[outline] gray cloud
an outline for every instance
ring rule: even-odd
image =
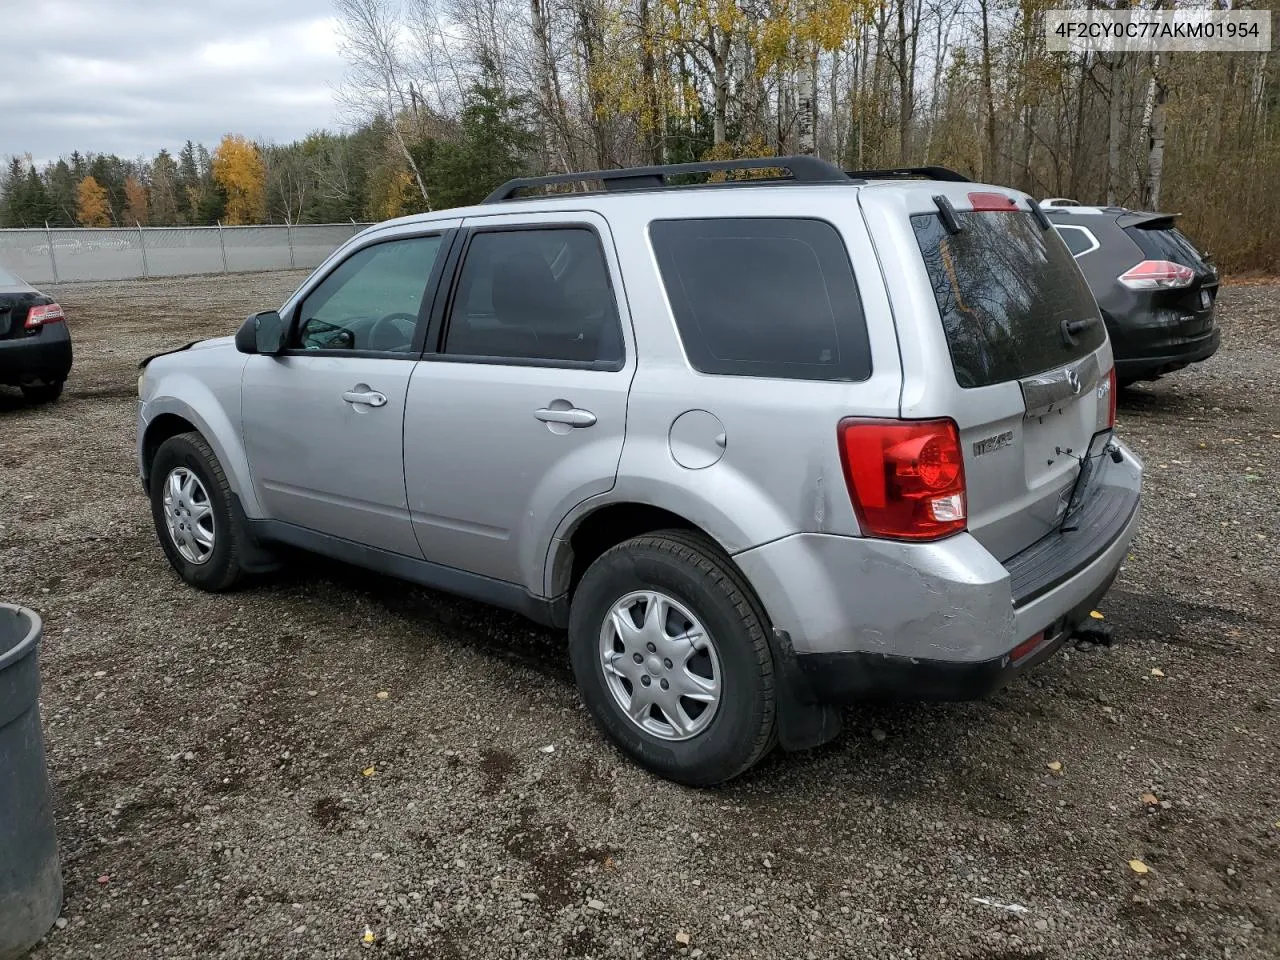
[[[331,89],[344,72],[328,0],[0,0],[0,33],[10,39],[8,49],[21,51],[0,74],[0,155],[30,153],[39,162],[75,151],[151,156],[163,146],[174,152],[188,138],[214,146],[225,132],[239,133],[254,139],[289,141],[319,127],[334,127],[337,114]]]

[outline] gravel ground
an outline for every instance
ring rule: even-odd
[[[77,957],[673,957],[1242,958],[1280,955],[1280,686],[1278,568],[1280,285],[1231,286],[1220,300],[1225,346],[1214,360],[1122,398],[1121,432],[1146,458],[1149,478],[1142,532],[1104,610],[1115,644],[1072,648],[983,704],[855,708],[837,742],[807,755],[777,755],[725,789],[693,792],[655,779],[625,761],[596,734],[572,687],[563,637],[503,613],[317,560],[232,595],[208,596],[183,586],[164,563],[133,468],[135,363],[144,354],[233,329],[246,312],[278,303],[300,275],[262,275],[62,287],[78,355],[63,402],[29,409],[15,393],[0,396],[0,566],[6,599],[35,607],[45,618],[43,706],[66,885],[64,918],[33,955],[40,960]]]

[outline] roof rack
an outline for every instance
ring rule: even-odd
[[[963,182],[972,182],[969,178],[958,172],[942,166],[930,165],[926,166],[844,171],[848,177],[856,179],[899,179],[920,178],[938,181]]]
[[[497,203],[515,198],[518,192],[532,188],[595,180],[602,181],[606,192],[673,188],[681,185],[667,183],[667,178],[692,174],[745,170],[778,169],[788,170],[791,176],[783,178],[774,177],[751,180],[733,181],[734,185],[793,183],[848,183],[848,176],[835,165],[812,156],[788,156],[738,159],[579,172],[540,177],[517,178],[503,184],[486,197],[483,203]]]

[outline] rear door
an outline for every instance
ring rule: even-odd
[[[1060,526],[1094,436],[1109,427],[1111,354],[1098,308],[1068,248],[1055,230],[1042,226],[1021,194],[970,184],[929,184],[916,188],[863,190],[864,213],[878,247],[893,242],[896,248],[880,255],[895,304],[904,368],[903,417],[947,416],[958,422],[964,451],[970,532],[1002,561]]]
[[[595,213],[575,212],[477,218],[465,221],[452,291],[431,332],[431,343],[410,384],[405,409],[405,479],[413,527],[426,560],[542,592],[547,547],[558,522],[578,503],[613,487],[623,446],[629,386],[635,369],[618,270],[606,221]]]

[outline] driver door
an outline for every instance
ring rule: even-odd
[[[457,221],[430,224],[431,233],[401,234],[353,249],[325,275],[305,288],[284,313],[290,325],[288,348],[279,356],[250,356],[244,370],[242,385],[242,427],[247,457],[257,496],[270,518],[306,530],[413,557],[421,557],[409,517],[403,471],[403,420],[408,383],[422,351],[431,304]]]

